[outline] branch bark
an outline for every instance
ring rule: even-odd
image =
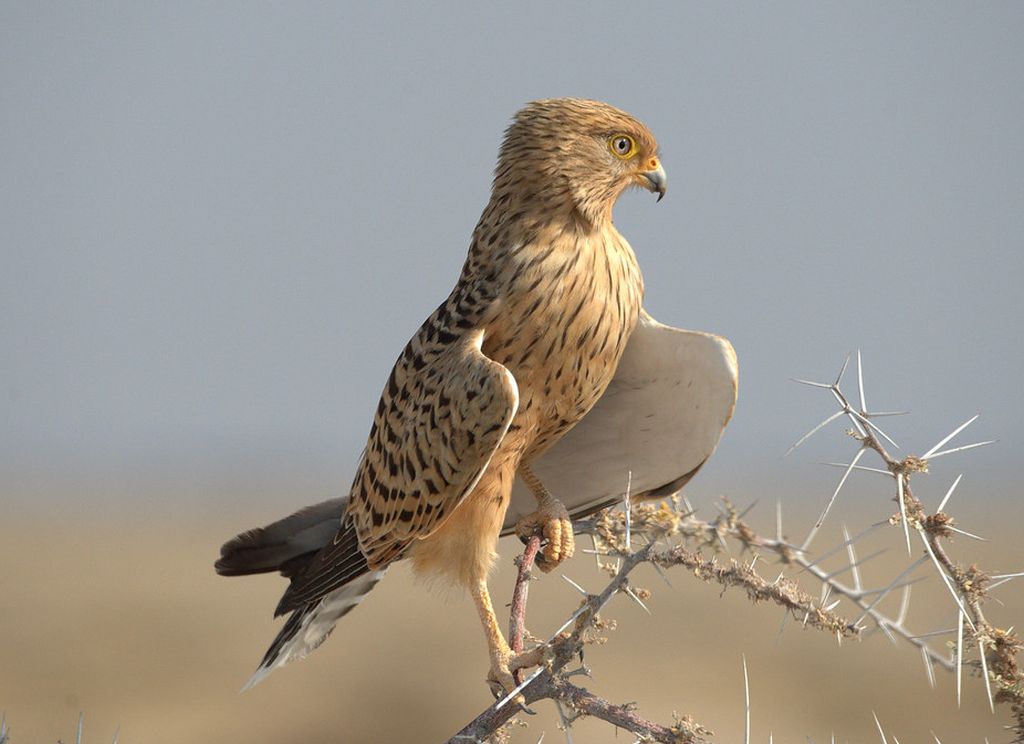
[[[448,744],[485,743],[518,713],[522,707],[546,699],[559,702],[573,712],[570,721],[583,716],[595,717],[653,741],[666,744],[710,744],[705,737],[711,732],[684,719],[669,727],[646,720],[628,705],[616,705],[568,681],[570,673],[563,671],[573,658],[581,655],[585,642],[584,633],[595,626],[599,612],[616,594],[627,586],[629,573],[639,564],[651,558],[652,545],[625,556],[620,570],[600,594],[590,595],[563,628],[573,625],[571,632],[560,632],[546,644],[545,664],[519,692],[523,703],[502,700],[495,702],[448,740]],[[510,634],[513,651],[521,650],[525,626],[525,616],[530,570],[541,541],[530,540],[520,560],[514,589],[510,623]]]

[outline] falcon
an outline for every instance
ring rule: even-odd
[[[513,671],[539,662],[537,650],[513,654],[498,624],[486,584],[500,534],[542,535],[538,566],[548,572],[574,554],[572,520],[617,503],[629,476],[634,499],[657,498],[679,490],[711,455],[733,411],[737,389],[736,356],[725,338],[662,326],[642,310],[643,281],[634,252],[613,224],[612,209],[621,192],[636,185],[664,197],[667,181],[653,134],[633,116],[603,102],[566,98],[535,101],[518,112],[504,135],[489,201],[473,233],[468,255],[454,289],[407,344],[386,381],[350,492],[225,543],[215,569],[224,576],[279,571],[291,581],[275,612],[290,615],[246,687],[289,661],[307,655],[328,637],[338,619],[359,603],[395,561],[408,559],[418,575],[444,578],[470,590],[489,649],[491,684],[514,689]]]

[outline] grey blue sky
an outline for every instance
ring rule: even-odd
[[[1024,430],[1020,383],[1024,206],[1024,3],[521,3],[513,4],[267,3],[55,3],[32,1],[0,4],[0,471],[13,476],[208,473],[306,473],[344,483],[350,476],[386,373],[405,341],[452,286],[483,205],[502,129],[523,101],[566,94],[607,100],[642,118],[660,139],[671,188],[661,205],[642,193],[626,194],[615,214],[646,272],[648,310],[665,323],[722,333],[733,341],[741,362],[741,403],[712,470],[708,487],[725,491],[741,477],[783,484],[796,470],[849,453],[835,431],[786,464],[779,458],[793,440],[830,411],[827,395],[789,383],[789,376],[827,378],[852,348],[864,350],[871,404],[915,412],[892,428],[920,451],[975,412],[974,438],[1003,440],[950,466],[985,476],[1015,473]]]

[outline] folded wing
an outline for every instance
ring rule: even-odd
[[[730,343],[720,336],[664,326],[643,312],[614,378],[601,400],[575,428],[533,465],[549,489],[563,501],[575,519],[621,501],[629,479],[633,496],[639,499],[666,496],[681,488],[713,453],[736,405],[738,378],[736,356]],[[345,496],[313,505],[268,526],[246,532],[225,545],[216,569],[224,576],[279,571],[291,577],[336,536],[349,499]],[[535,501],[523,484],[516,482],[503,533],[508,534],[519,517],[535,509]]]

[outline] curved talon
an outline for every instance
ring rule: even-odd
[[[537,566],[544,572],[549,572],[573,555],[575,547],[572,522],[567,510],[561,502],[549,497],[539,504],[538,510],[521,518],[516,526],[516,533],[524,543],[533,535],[540,534],[545,541],[536,559]]]

